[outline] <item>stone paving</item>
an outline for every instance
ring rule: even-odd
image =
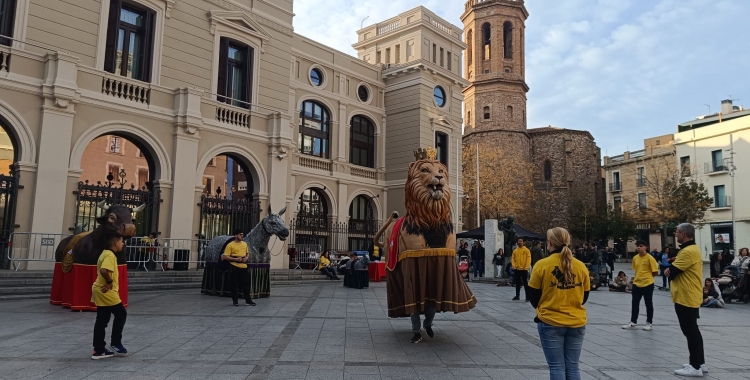
[[[258,307],[231,307],[231,299],[200,295],[193,290],[132,294],[123,340],[131,355],[96,361],[90,360],[94,313],[69,311],[40,300],[0,302],[0,378],[101,379],[308,379],[312,380],[417,379],[548,379],[548,372],[533,320],[534,312],[528,303],[510,301],[514,289],[485,284],[470,284],[480,303],[470,313],[437,315],[435,323],[435,338],[412,345],[409,319],[387,319],[385,310],[386,302],[385,283],[372,283],[370,289],[358,290],[343,288],[340,283],[275,287],[270,298],[258,300]],[[655,292],[655,328],[652,332],[623,330],[619,327],[630,319],[630,294],[593,291],[588,306],[589,323],[581,360],[584,379],[674,379],[673,371],[687,361],[687,346],[678,326],[668,292]],[[723,309],[701,309],[701,322],[710,372],[706,379],[750,379],[750,317],[750,305],[732,304]]]

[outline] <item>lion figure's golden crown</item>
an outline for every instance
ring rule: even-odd
[[[414,155],[416,160],[422,160],[426,159],[435,160],[437,156],[437,151],[435,148],[431,147],[426,147],[428,148],[420,148],[416,150],[414,150]]]

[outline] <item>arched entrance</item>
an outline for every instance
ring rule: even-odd
[[[255,178],[254,166],[242,156],[232,153],[222,153],[211,158],[205,166],[201,180],[204,187],[200,203],[199,234],[200,238],[209,239],[218,236],[232,234],[233,230],[240,229],[247,234],[260,220],[260,203],[258,199],[259,187]]]
[[[15,226],[15,220],[16,202],[18,187],[18,180],[13,163],[17,161],[17,156],[16,141],[8,123],[0,116],[0,246],[5,247],[10,238]],[[7,255],[2,255],[0,262],[0,268],[9,268],[9,263],[7,259]]]
[[[154,186],[157,170],[156,163],[151,147],[139,137],[129,132],[113,131],[95,138],[88,143],[82,153],[80,165],[82,171],[79,180],[76,203],[75,232],[90,231],[96,227],[96,218],[105,211],[97,206],[101,203],[122,205],[132,208],[146,206],[141,212],[132,214],[136,228],[136,237],[142,237],[151,234],[159,235],[158,226],[160,202],[160,190]]]

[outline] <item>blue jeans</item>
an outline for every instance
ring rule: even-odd
[[[718,302],[718,300],[716,299],[711,299],[705,304],[701,306],[706,307],[715,307],[715,306]]]
[[[585,334],[585,326],[580,328],[565,328],[552,326],[542,322],[538,324],[538,330],[542,346],[550,371],[550,380],[580,380],[579,360]]]
[[[474,270],[474,277],[478,277],[477,276],[478,273],[480,277],[483,277],[484,273],[484,262],[482,261],[474,260],[472,263]]]

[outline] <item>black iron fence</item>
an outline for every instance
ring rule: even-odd
[[[133,209],[140,206],[145,205],[144,209],[138,213],[132,213],[133,221],[136,227],[136,236],[147,236],[151,233],[157,232],[158,226],[160,203],[160,190],[146,187],[138,188],[133,185],[126,187],[124,181],[120,183],[109,181],[105,183],[98,182],[94,185],[87,180],[83,182],[79,182],[78,189],[75,193],[77,197],[75,224],[71,230],[75,233],[92,230],[97,227],[96,219],[106,211],[98,206],[103,202],[110,205],[121,205]]]
[[[366,251],[370,249],[372,245],[373,239],[381,224],[374,220],[365,220],[345,222],[331,222],[324,218],[299,218],[290,220],[289,225],[290,234],[289,245],[289,249],[295,249],[297,245],[303,246],[318,245],[322,251],[328,249],[336,251]]]
[[[206,195],[201,196],[200,211],[200,215],[199,238],[206,239],[211,239],[217,236],[230,235],[234,229],[240,229],[246,233],[256,226],[260,220],[260,202],[258,201],[246,198],[230,199],[218,195],[214,196]]]
[[[16,199],[19,187],[17,177],[13,176],[0,175],[0,219],[0,246],[3,250],[7,249],[11,234],[14,232],[15,226]],[[7,269],[10,265],[7,254],[0,255],[0,268]]]

